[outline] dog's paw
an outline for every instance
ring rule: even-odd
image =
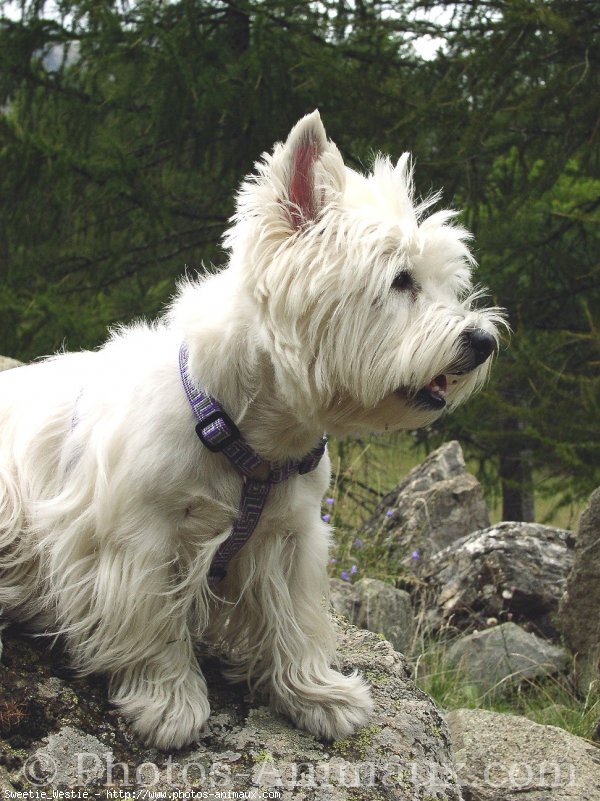
[[[314,695],[308,687],[301,695],[279,697],[275,703],[276,708],[289,716],[298,727],[307,731],[322,740],[337,740],[348,736],[367,723],[374,707],[368,686],[356,672],[348,677],[331,670],[329,683],[314,686]]]
[[[112,701],[130,721],[131,727],[145,744],[164,750],[176,750],[198,740],[210,714],[210,707],[206,694],[206,686],[203,680],[192,682],[188,680],[178,686],[163,685],[155,692],[122,695],[118,692],[111,697]]]
[[[201,703],[189,701],[182,703],[174,704],[157,714],[145,714],[132,721],[132,727],[135,731],[146,744],[164,750],[178,750],[198,740],[210,714],[210,705],[205,697]]]

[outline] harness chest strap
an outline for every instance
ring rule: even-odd
[[[238,513],[229,536],[219,547],[213,559],[209,572],[209,582],[213,587],[225,576],[228,565],[249,539],[256,528],[266,504],[271,487],[287,480],[294,475],[309,473],[317,467],[324,453],[327,440],[324,436],[312,451],[301,459],[290,460],[280,465],[270,466],[266,480],[251,477],[258,466],[267,464],[242,438],[239,429],[215,399],[195,386],[187,371],[188,353],[186,345],[182,343],[179,354],[180,374],[185,393],[197,422],[195,430],[203,445],[212,453],[222,453],[244,477],[244,483]]]

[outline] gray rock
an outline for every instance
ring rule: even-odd
[[[15,793],[16,789],[15,785],[11,781],[8,772],[0,764],[0,794],[6,799],[16,797]]]
[[[479,710],[460,709],[448,713],[447,717],[464,795],[472,801],[583,801],[600,801],[600,750],[584,740],[556,727],[539,725],[522,717]]]
[[[426,801],[432,797],[452,801],[462,801],[456,780],[446,724],[431,699],[413,685],[406,661],[389,644],[372,633],[339,623],[339,660],[342,671],[359,670],[371,684],[375,710],[371,722],[350,738],[326,744],[299,730],[267,707],[264,697],[249,697],[244,687],[229,684],[222,678],[218,658],[209,654],[202,660],[210,691],[212,710],[205,735],[190,749],[169,754],[146,748],[132,735],[125,720],[108,705],[102,680],[77,678],[64,672],[65,657],[35,641],[24,640],[8,630],[0,679],[0,696],[4,711],[0,718],[0,752],[5,770],[0,773],[1,788],[57,790],[83,784],[93,797],[106,798],[106,783],[114,790],[132,786],[171,797],[174,790],[197,790],[235,793],[278,790],[281,801],[382,801]]]
[[[358,620],[358,610],[360,603],[358,592],[355,584],[336,578],[330,578],[329,582],[330,592],[330,599],[333,609],[339,614],[343,616],[354,625],[356,625],[355,620]]]
[[[384,636],[400,653],[407,654],[411,652],[415,633],[416,623],[409,593],[395,588],[377,579],[364,578],[353,584],[337,579],[330,579],[332,604],[335,610],[346,617],[354,625]]]
[[[459,672],[462,680],[477,686],[481,691],[494,690],[500,691],[526,679],[533,679],[558,673],[567,669],[569,661],[567,653],[561,648],[525,631],[514,623],[509,622],[480,632],[462,636],[449,647],[446,653],[447,665]]]
[[[4,370],[8,370],[21,365],[22,363],[19,361],[10,357],[0,356],[0,372]]]
[[[14,367],[18,367],[24,362],[20,362],[15,359],[11,359],[10,356],[0,356],[0,373],[3,370],[9,370]]]
[[[502,621],[510,620],[531,625],[547,636],[554,637],[558,634],[554,619],[574,558],[572,535],[567,531],[538,524],[506,522],[469,534],[432,558],[425,580],[429,588],[423,599],[427,609],[427,623],[430,629],[437,630],[450,624],[460,629],[485,626],[487,618],[497,618]]]
[[[561,603],[560,615],[562,632],[569,648],[577,655],[576,670],[576,679],[581,692],[586,693],[591,682],[600,683],[600,494],[599,487],[592,494],[588,505],[581,517],[576,543],[573,568],[567,580],[566,591]]]
[[[396,488],[385,496],[362,528],[363,535],[371,539],[377,537],[388,546],[390,553],[413,567],[418,573],[429,556],[443,549],[456,540],[475,530],[489,526],[489,515],[481,487],[475,477],[467,472],[461,447],[457,441],[450,441],[430,454],[422,463],[414,468]],[[411,560],[411,553],[418,551],[419,560]]]
[[[71,726],[64,726],[56,733],[51,733],[41,748],[37,749],[32,758],[28,759],[24,771],[25,776],[32,784],[47,783],[56,786],[66,786],[87,785],[104,777],[106,761],[111,753],[110,748],[92,735],[86,734]]]

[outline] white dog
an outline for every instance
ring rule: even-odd
[[[110,696],[144,740],[161,748],[177,748],[197,739],[209,714],[206,685],[193,648],[200,639],[223,645],[231,656],[230,674],[268,692],[273,706],[305,729],[322,738],[343,738],[367,721],[371,708],[369,690],[358,674],[342,675],[331,667],[335,637],[326,608],[329,529],[321,520],[320,503],[329,481],[329,462],[320,443],[324,431],[339,435],[424,426],[466,398],[485,380],[502,316],[498,309],[474,310],[466,232],[452,223],[453,211],[424,215],[432,200],[415,205],[408,154],[395,165],[378,157],[371,175],[363,176],[345,167],[316,112],[302,119],[240,188],[236,214],[225,240],[231,254],[228,266],[218,274],[183,284],[167,315],[154,325],[139,324],[116,331],[100,351],[65,354],[3,373],[0,379],[0,612],[4,620],[20,621],[35,630],[62,634],[77,669],[110,676]]]

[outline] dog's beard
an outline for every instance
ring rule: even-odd
[[[463,378],[449,376],[446,381],[457,382],[445,398],[438,391],[428,385],[416,393],[400,388],[388,394],[373,407],[364,407],[358,400],[347,397],[339,397],[323,412],[327,428],[333,435],[342,436],[350,434],[360,435],[400,430],[412,430],[425,427],[436,421],[448,407],[447,397],[451,397],[454,406],[466,399],[472,392],[477,379],[472,375],[467,382]],[[438,376],[430,384],[435,384],[441,380]]]
[[[456,348],[448,350],[447,367],[434,363],[429,368],[424,364],[420,365],[421,374],[428,377],[420,379],[413,374],[406,383],[401,376],[396,376],[393,387],[388,387],[383,396],[372,403],[365,403],[362,396],[346,390],[337,393],[324,404],[324,425],[328,430],[337,435],[374,433],[404,429],[416,429],[432,424],[446,411],[454,409],[487,382],[492,353],[496,348],[496,335],[489,334],[486,354],[474,354],[463,332],[457,339]],[[432,352],[442,352],[442,345]]]
[[[399,392],[388,395],[373,408],[364,408],[357,401],[350,399],[341,400],[327,410],[326,418],[328,428],[335,436],[362,435],[399,430],[407,430],[419,428],[429,425],[437,419],[441,413],[421,408],[408,398],[403,398]]]

